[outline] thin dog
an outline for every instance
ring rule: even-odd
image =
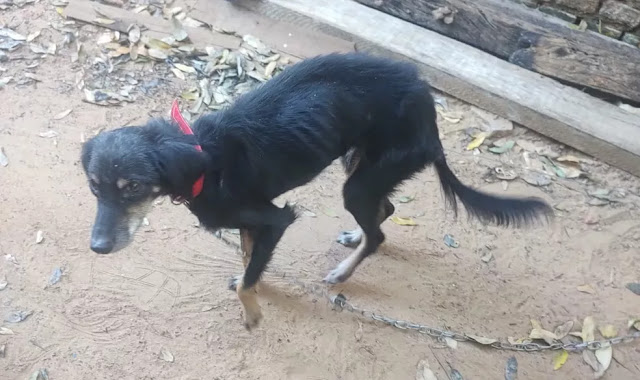
[[[434,104],[429,85],[420,79],[415,65],[358,53],[326,55],[308,59],[287,68],[279,75],[239,98],[226,109],[199,117],[190,129],[174,105],[173,120],[155,119],[142,126],[121,128],[101,133],[84,143],[81,160],[92,192],[97,198],[97,213],[91,236],[91,250],[103,254],[118,251],[129,244],[156,197],[167,195],[184,202],[204,227],[213,231],[223,228],[240,228],[245,272],[231,281],[244,308],[244,323],[247,330],[255,327],[262,317],[255,288],[284,232],[297,218],[292,206],[277,207],[271,202],[274,198],[313,179],[336,159],[341,158],[348,177],[342,190],[345,207],[353,216],[360,228],[340,233],[338,240],[341,244],[357,248],[324,278],[326,282],[334,284],[347,280],[366,257],[374,253],[385,238],[379,225],[395,211],[389,197],[400,184],[430,165],[434,165],[447,201],[457,211],[457,200],[461,201],[470,215],[485,223],[518,227],[540,219],[547,220],[554,215],[549,205],[540,199],[499,197],[474,190],[460,182],[448,166],[438,132]]]

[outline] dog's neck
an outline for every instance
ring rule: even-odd
[[[181,114],[177,98],[172,104],[171,115],[172,120],[177,123],[180,129],[184,134],[189,135],[194,135],[192,130],[188,123]],[[201,193],[203,189],[204,181],[204,173],[198,177],[198,178],[193,184],[192,188],[191,197],[194,198],[198,197]],[[172,195],[172,202],[180,204],[185,202],[185,200],[182,196],[178,195]],[[199,144],[195,145],[195,149],[199,151],[203,151]]]

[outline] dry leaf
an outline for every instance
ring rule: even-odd
[[[106,18],[97,18],[93,20],[95,21],[93,22],[103,25],[110,25],[116,22],[114,20]]]
[[[572,329],[574,324],[574,321],[568,321],[556,327],[554,331],[554,334],[558,340],[560,340],[567,336]]]
[[[14,335],[14,333],[11,329],[3,327],[0,327],[0,335]]]
[[[173,65],[180,70],[180,71],[187,73],[195,74],[196,72],[195,68],[183,64],[177,63]]]
[[[190,100],[192,101],[197,99],[198,97],[198,91],[197,87],[192,89],[186,90],[181,93],[181,97],[186,100]],[[182,76],[184,74],[183,73],[176,69],[177,73],[175,71],[174,73],[177,77],[179,72]],[[184,79],[184,78],[185,77],[181,78]]]
[[[566,362],[568,358],[568,352],[565,350],[563,350],[560,352],[554,357],[553,362],[553,369],[556,370],[560,369]]]
[[[182,22],[183,26],[194,28],[196,28],[204,26],[205,24],[190,17],[186,17]]]
[[[516,360],[515,356],[510,356],[512,357],[508,358],[507,363],[505,369],[505,380],[516,380],[517,378],[518,366],[517,358]]]
[[[415,379],[418,380],[437,380],[437,378],[434,373],[430,368],[429,363],[425,360],[420,360],[417,366],[417,369]]]
[[[15,41],[24,41],[28,38],[10,29],[6,28],[0,28],[0,37],[7,37]]]
[[[171,70],[176,77],[183,80],[186,80],[186,78],[183,72],[176,68],[171,68]],[[197,98],[197,94],[194,98],[194,99],[190,99],[193,100],[196,98]],[[184,99],[184,96],[183,97]]]
[[[445,337],[444,340],[445,344],[450,348],[453,349],[457,349],[458,343],[455,339],[447,337]]]
[[[5,289],[8,285],[8,280],[7,282],[6,278],[2,278],[1,280],[0,278],[0,291]]]
[[[168,58],[168,54],[160,50],[152,48],[151,48],[149,49],[148,50],[148,55],[153,58],[156,59],[160,60],[164,60]]]
[[[35,40],[36,38],[40,36],[41,32],[39,29],[38,31],[31,33],[27,36],[26,41],[27,42],[31,42]]]
[[[589,316],[584,319],[584,320],[582,328],[581,337],[583,341],[583,342],[587,342],[594,341],[595,339],[595,323],[593,317]]]
[[[628,320],[628,328],[634,327],[636,330],[640,330],[640,318],[633,318]]]
[[[361,341],[363,334],[363,326],[361,322],[358,322],[359,326],[355,333],[354,333],[356,341]]]
[[[140,41],[141,35],[141,31],[139,27],[135,24],[131,24],[129,28],[128,33],[128,37],[129,41],[131,44],[135,44]]]
[[[163,348],[161,351],[161,355],[162,359],[168,362],[174,362],[174,357],[172,353],[166,349]]]
[[[531,319],[530,322],[532,326],[533,329],[538,329],[543,330],[542,326],[540,322],[534,319]]]
[[[612,348],[611,346],[607,346],[599,349],[595,351],[595,354],[596,358],[602,367],[601,372],[604,373],[609,367],[610,366],[613,354]]]
[[[415,226],[418,224],[411,218],[402,218],[397,216],[393,216],[392,218],[391,216],[391,221],[399,225],[404,226]]]
[[[207,312],[212,310],[216,307],[212,305],[205,305],[201,308],[201,312]]]
[[[473,150],[481,146],[485,140],[487,136],[488,135],[484,132],[480,132],[475,136],[474,140],[469,143],[466,148],[466,150]]]
[[[616,337],[618,335],[618,331],[616,327],[610,324],[608,325],[598,327],[600,332],[603,337],[608,339]]]
[[[40,82],[41,80],[38,76],[32,73],[26,72],[25,71],[24,76],[27,78],[31,79],[35,81]]]
[[[469,334],[466,334],[467,337],[481,344],[485,345],[489,345],[494,343],[498,341],[495,339],[478,336]]]
[[[43,232],[42,230],[38,230],[36,236],[36,241],[35,239],[36,244],[38,244],[42,243],[44,239]]]
[[[533,328],[530,333],[529,338],[532,339],[540,339],[544,340],[547,344],[551,344],[555,342],[558,338],[555,334],[549,331],[539,328]]]
[[[60,120],[64,118],[69,115],[72,111],[72,109],[68,109],[59,113],[52,118],[55,120]]]
[[[58,133],[52,130],[47,130],[47,131],[39,133],[39,136],[45,138],[53,138],[59,135],[58,134]]]
[[[14,78],[11,76],[6,77],[0,78],[0,89],[9,83]]]
[[[578,286],[577,289],[578,291],[594,295],[596,294],[596,290],[589,284],[585,284],[585,285]]]
[[[583,360],[595,371],[597,372],[599,369],[599,364],[595,355],[593,351],[591,350],[584,350],[582,353]]]
[[[172,35],[175,39],[176,41],[181,42],[182,42],[189,39],[189,35],[188,34],[184,29],[182,25],[178,19],[172,16],[171,20],[173,28]]]
[[[0,147],[0,166],[6,167],[9,163],[8,157],[6,155],[3,147]]]
[[[264,75],[267,77],[271,77],[277,65],[277,61],[273,61],[268,63],[265,69]]]

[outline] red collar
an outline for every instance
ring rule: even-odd
[[[194,135],[192,130],[188,123],[181,114],[180,112],[178,100],[177,99],[172,103],[171,113],[171,117],[178,125],[183,133],[187,135]],[[192,190],[192,196],[195,198],[202,192],[204,179],[204,174],[202,174],[196,181],[193,185]],[[195,147],[197,151],[202,151],[201,145],[196,145]]]

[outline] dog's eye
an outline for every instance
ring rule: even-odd
[[[127,191],[131,193],[135,193],[139,191],[140,189],[140,184],[137,182],[130,182],[127,186]]]

